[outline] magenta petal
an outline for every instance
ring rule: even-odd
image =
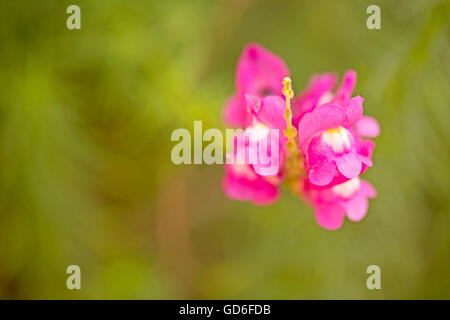
[[[226,102],[225,107],[223,111],[223,121],[228,125],[234,127],[243,127],[247,125],[249,120],[249,115],[247,111],[245,106],[245,102],[241,99],[235,96],[233,96]]]
[[[333,179],[336,169],[336,165],[332,162],[326,159],[322,160],[311,164],[308,172],[308,177],[311,183],[318,186],[324,186],[330,183]]]
[[[268,96],[262,99],[261,107],[256,115],[257,120],[271,128],[282,129],[286,129],[286,121],[284,116],[286,108],[285,100],[278,96]],[[283,135],[283,132],[280,132],[280,136]]]
[[[370,140],[364,140],[358,139],[357,142],[357,152],[359,156],[359,158],[364,164],[368,166],[372,166],[372,162],[371,158],[372,156],[372,152],[375,146],[374,142]]]
[[[353,92],[356,82],[356,80],[357,76],[355,71],[353,70],[348,70],[344,75],[341,85],[337,91],[333,100],[333,102],[338,103],[345,103],[351,96]]]
[[[372,117],[368,116],[363,116],[356,124],[356,129],[358,133],[362,136],[367,137],[371,137],[373,138],[378,136],[380,132],[380,128],[378,123],[377,120]]]
[[[351,179],[357,176],[361,173],[362,165],[361,161],[354,152],[349,152],[349,153],[343,154],[336,158],[336,165],[338,169],[343,175],[349,179]]]
[[[361,194],[369,198],[374,198],[377,196],[377,192],[375,188],[367,181],[365,180],[361,180]]]
[[[361,118],[363,114],[363,101],[364,99],[360,96],[356,96],[348,101],[345,107],[346,119],[346,125],[351,126],[355,125]]]
[[[282,95],[282,82],[283,78],[289,75],[289,71],[282,59],[257,44],[249,44],[244,49],[238,63],[236,75],[236,95],[227,102],[223,112],[223,120],[227,125],[235,127],[244,127],[250,125],[252,118],[247,106],[246,94],[261,97],[269,95]],[[257,103],[252,106],[259,107]]]
[[[332,90],[334,86],[335,86],[337,81],[337,77],[336,74],[332,73],[326,73],[322,74],[316,74],[312,76],[310,82],[309,82],[307,91],[321,95],[327,91],[328,91]]]
[[[277,187],[269,183],[263,185],[258,192],[258,193],[254,194],[253,199],[253,203],[257,205],[269,205],[277,201],[278,200],[280,195],[279,190]]]
[[[226,171],[225,176],[222,182],[222,187],[226,196],[232,199],[242,201],[250,201],[258,205],[266,205],[275,202],[279,197],[279,192],[278,187],[272,184],[263,178],[255,174],[255,177],[241,176],[234,173],[230,165],[226,165],[225,168]]]
[[[247,111],[250,112],[255,113],[259,112],[262,102],[260,97],[254,95],[246,94],[244,96],[246,101]]]
[[[299,123],[298,128],[299,142],[300,146],[304,152],[304,150],[307,144],[314,134],[326,130],[337,127],[345,123],[346,115],[344,109],[338,105],[334,104],[325,104],[315,109],[312,112],[305,114]]]
[[[344,220],[345,214],[344,208],[337,204],[331,204],[327,205],[321,205],[315,207],[315,216],[318,224],[322,227],[329,230],[334,230],[339,229],[342,225]]]
[[[294,100],[293,105],[293,125],[298,127],[298,122],[305,113],[313,110],[316,106],[322,96],[327,92],[331,92],[335,85],[337,81],[337,76],[332,73],[327,73],[323,74],[319,74],[312,76],[309,82],[307,89],[299,94],[299,96]]]
[[[283,78],[289,75],[289,70],[282,59],[266,49],[256,44],[253,43],[246,46],[238,62],[236,83],[238,92],[262,96],[269,94],[281,95],[283,86],[282,82]]]
[[[358,159],[360,159],[363,164],[367,167],[372,167],[373,165],[373,163],[371,159],[360,155],[357,155]]]
[[[365,196],[358,195],[344,202],[343,205],[346,211],[348,219],[355,222],[362,220],[366,215],[368,208],[368,200]]]

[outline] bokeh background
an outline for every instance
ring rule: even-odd
[[[30,1],[0,1],[0,298],[20,299],[99,299],[103,298],[166,299],[196,298],[207,299],[335,299],[450,298],[450,142],[449,93],[450,77],[449,1],[434,0],[362,1],[270,1],[260,0],[120,1],[116,0]],[[170,159],[172,130],[181,127],[193,130],[193,120],[203,120],[203,126],[223,128],[220,111],[226,98],[234,92],[234,69],[243,46],[253,40],[283,57],[290,68],[296,93],[303,89],[312,73],[332,71],[342,74],[349,67],[358,71],[357,93],[365,97],[365,113],[378,119],[383,130],[374,153],[374,166],[364,176],[378,188],[378,198],[371,201],[368,216],[360,223],[347,222],[334,233],[317,227],[311,209],[284,189],[282,200],[272,206],[258,207],[224,198],[220,185],[224,169],[219,165],[173,165]],[[82,30],[66,29],[66,7],[74,3],[81,7]],[[66,268],[73,263],[81,267],[82,290],[66,289]],[[381,291],[366,289],[366,268],[373,263],[381,267]],[[366,29],[367,8],[371,3],[381,6],[381,30]]]

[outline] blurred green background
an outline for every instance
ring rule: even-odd
[[[450,93],[449,1],[432,0],[366,1],[269,1],[233,0],[149,1],[49,0],[45,1],[0,1],[0,298],[67,299],[133,298],[138,299],[222,298],[239,299],[333,299],[450,298]],[[371,201],[368,216],[360,223],[347,222],[335,233],[317,227],[311,209],[284,189],[282,200],[269,207],[257,207],[225,198],[221,190],[222,166],[173,165],[170,158],[172,129],[182,127],[193,130],[193,120],[203,120],[203,127],[222,127],[221,110],[225,99],[234,92],[234,69],[243,46],[253,40],[283,57],[291,71],[295,92],[303,89],[312,73],[334,71],[340,74],[351,67],[359,72],[356,93],[365,97],[365,113],[378,119],[383,130],[374,153],[374,166],[364,176],[378,188],[378,198]],[[66,289],[66,268],[73,263],[81,267],[82,290]],[[72,3],[81,6],[81,30],[66,29],[66,7]],[[372,264],[381,266],[381,291],[366,289],[366,268]],[[366,29],[367,8],[371,3],[381,6],[381,30]]]

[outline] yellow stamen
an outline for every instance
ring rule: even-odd
[[[296,139],[297,134],[297,130],[292,124],[292,118],[291,99],[295,96],[291,86],[292,80],[288,77],[284,77],[283,82],[284,86],[282,90],[286,100],[286,109],[285,113],[286,127],[284,134],[288,140],[286,147],[287,151],[286,162],[284,170],[285,180],[289,187],[293,190],[295,194],[300,195],[300,176],[304,176],[303,158]]]

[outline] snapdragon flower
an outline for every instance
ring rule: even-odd
[[[289,71],[283,60],[268,50],[256,44],[252,43],[245,47],[239,59],[236,72],[236,78],[235,82],[236,90],[235,94],[227,101],[223,114],[223,120],[229,126],[242,128],[251,125],[252,119],[247,107],[246,95],[250,95],[262,98],[269,95],[273,95],[282,96],[282,80],[289,75]]]
[[[365,217],[368,207],[368,199],[376,196],[376,189],[365,180],[360,179],[360,175],[369,167],[373,166],[372,155],[375,143],[367,138],[377,137],[380,131],[378,123],[374,118],[363,115],[363,99],[360,95],[352,96],[356,83],[356,72],[352,70],[346,72],[340,86],[334,91],[338,77],[332,73],[314,75],[305,91],[294,97],[288,70],[283,60],[267,50],[255,44],[250,44],[244,50],[238,64],[236,80],[236,94],[225,104],[224,119],[227,124],[243,127],[245,131],[235,137],[235,149],[232,155],[244,161],[225,165],[225,177],[223,181],[223,188],[226,195],[235,200],[250,201],[258,205],[270,204],[280,198],[280,187],[283,182],[294,193],[313,207],[318,224],[324,228],[332,230],[340,228],[346,216],[350,221],[359,221]],[[251,154],[259,155],[259,145],[264,142],[268,145],[272,162],[263,164],[259,161],[248,163],[249,154],[241,154],[237,140],[243,136],[255,143],[244,142],[241,146]],[[275,138],[267,136],[270,129],[275,129],[281,132]],[[266,170],[275,163],[277,163],[276,170]]]

